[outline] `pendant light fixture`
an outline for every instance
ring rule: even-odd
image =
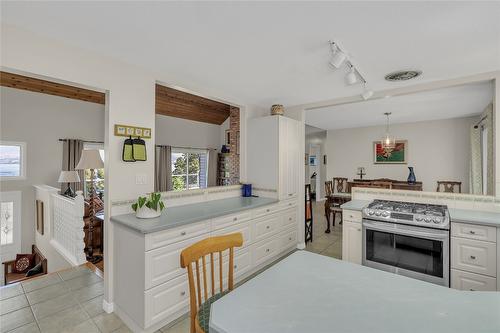
[[[382,150],[383,148],[386,152],[390,152],[393,151],[396,145],[395,138],[396,137],[391,136],[389,130],[389,117],[391,114],[391,112],[387,112],[383,114],[386,116],[386,132],[384,137],[382,138],[381,142]]]

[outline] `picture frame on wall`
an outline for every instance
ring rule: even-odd
[[[380,141],[373,141],[373,148],[374,164],[407,164],[408,150],[408,144],[407,140],[396,140],[396,145],[393,151],[388,152],[382,149],[382,145]]]
[[[225,143],[226,145],[230,145],[231,142],[230,137],[230,129],[226,129],[228,130],[225,130]]]

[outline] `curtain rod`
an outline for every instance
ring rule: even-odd
[[[104,142],[100,141],[84,140],[80,140],[85,143],[89,143],[104,144]],[[71,139],[59,139],[57,140],[62,142],[66,141]],[[78,140],[80,139],[76,139],[74,140]]]
[[[486,115],[480,119],[474,126],[475,129],[477,129],[482,122],[488,118],[488,116]]]
[[[204,147],[206,148],[196,147],[187,147],[175,146],[171,146],[171,148],[184,149],[189,149],[206,150],[217,150],[217,148],[210,148]],[[157,147],[166,147],[169,145],[154,145]]]

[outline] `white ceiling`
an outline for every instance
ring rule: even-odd
[[[385,124],[386,118],[383,112],[391,112],[390,123],[405,123],[472,116],[481,113],[493,99],[493,81],[483,82],[411,94],[340,105],[306,111],[306,124],[328,130],[333,129],[364,127]]]
[[[359,94],[360,86],[345,87],[343,71],[334,72],[328,65],[329,56],[328,39],[334,39],[348,50],[373,89],[379,90],[422,82],[451,78],[500,69],[500,2],[258,2],[129,2],[125,1],[93,2],[27,2],[1,1],[1,18],[4,22],[146,68],[157,73],[160,80],[196,91],[200,89],[242,104],[253,104],[267,107],[275,103],[293,105]],[[390,83],[383,80],[386,73],[407,68],[423,69],[423,77],[404,83]]]

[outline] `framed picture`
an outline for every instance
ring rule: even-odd
[[[326,165],[327,165],[327,155],[323,155],[323,164]]]
[[[311,156],[309,158],[309,164],[312,166],[316,166],[317,164],[317,159],[315,155]]]
[[[44,233],[44,212],[43,201],[40,200],[36,200],[36,229],[42,236]]]
[[[374,160],[375,164],[407,164],[407,147],[408,145],[407,140],[396,140],[396,144],[395,148],[391,152],[387,152],[383,149],[380,141],[373,142]]]
[[[309,163],[309,154],[307,153],[305,153],[305,165],[308,165]]]
[[[230,129],[226,129],[228,130],[225,130],[226,145],[230,145],[231,141],[230,143],[231,140],[230,139]]]

